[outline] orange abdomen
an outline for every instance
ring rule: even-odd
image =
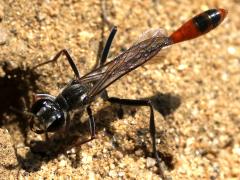
[[[227,14],[227,11],[223,9],[210,9],[196,16],[185,23],[176,31],[171,34],[170,37],[173,43],[176,43],[195,38],[204,34],[208,32],[218,26],[223,20]]]

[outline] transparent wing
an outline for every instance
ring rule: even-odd
[[[110,66],[116,62],[113,62],[117,59],[121,58],[120,57],[116,57],[115,59],[96,69],[95,69],[91,72],[87,74],[80,79],[81,83],[87,83],[91,82],[98,81]],[[133,46],[135,46],[140,43],[149,39],[158,38],[166,38],[166,32],[164,29],[160,29],[160,28],[158,29],[150,29],[144,32],[139,36],[137,41],[135,42]],[[162,50],[161,53],[156,54],[151,60],[150,62],[154,61],[154,59],[158,59],[163,56],[164,56]],[[162,48],[165,49],[165,48],[166,47]],[[129,51],[128,49],[127,51]]]
[[[138,43],[136,43],[131,47],[111,61],[100,67],[94,70],[88,74],[78,80],[80,83],[84,83],[95,82],[93,86],[88,93],[90,100],[93,98],[112,83],[118,79],[125,74],[131,71],[146,62],[150,59],[157,55],[162,48],[167,46],[171,44],[171,42],[169,38],[158,31],[152,31],[153,33],[146,32],[141,37]],[[150,36],[150,38],[147,37]]]
[[[149,39],[156,37],[162,37],[162,38],[167,36],[166,31],[164,29],[158,28],[156,29],[149,29],[142,33],[138,38],[138,39],[134,44],[134,45],[146,40]]]
[[[158,29],[150,29],[142,33],[139,37],[135,44],[136,44],[142,41],[149,39],[153,37],[161,37],[163,38],[167,36],[166,30],[161,28],[156,28]],[[152,59],[150,59],[152,60],[147,62],[148,66],[150,64],[157,64],[166,56],[168,51],[169,51],[169,46],[165,46],[167,47],[163,47],[160,52],[155,55]]]

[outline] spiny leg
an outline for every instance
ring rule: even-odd
[[[74,62],[73,58],[71,57],[69,52],[65,49],[63,49],[57,53],[54,57],[53,59],[46,61],[37,65],[32,68],[33,71],[35,69],[46,64],[56,62],[62,54],[65,55],[74,73],[77,78],[80,78],[80,74],[78,69],[75,63]]]
[[[152,146],[153,152],[157,162],[157,165],[159,169],[159,173],[162,178],[165,179],[163,171],[161,165],[161,159],[158,154],[157,152],[156,143],[156,129],[155,125],[154,116],[153,106],[150,100],[140,100],[126,99],[122,99],[114,97],[108,97],[108,96],[105,90],[105,95],[107,99],[106,100],[112,103],[115,103],[123,105],[138,106],[148,106],[150,109],[150,123],[149,125],[150,133],[152,141]]]

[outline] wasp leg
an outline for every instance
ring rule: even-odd
[[[155,126],[154,115],[153,106],[150,100],[140,100],[126,99],[122,99],[114,97],[107,97],[107,101],[108,101],[111,103],[116,103],[122,105],[139,106],[148,106],[150,109],[150,120],[149,125],[150,133],[152,141],[152,147],[153,153],[156,159],[158,168],[159,169],[159,173],[162,178],[165,179],[164,176],[164,174],[161,165],[161,159],[158,154],[156,146],[156,130]],[[107,96],[107,93],[104,94]]]
[[[111,31],[107,40],[104,48],[102,52],[102,54],[100,60],[97,64],[96,67],[92,68],[95,69],[97,69],[95,68],[100,67],[105,64],[106,61],[108,56],[111,45],[117,31],[117,27],[115,26],[114,26]],[[101,92],[101,96],[104,100],[105,99],[105,95],[106,91],[105,89],[102,94]]]
[[[75,76],[78,78],[80,78],[80,74],[78,69],[75,63],[74,62],[73,58],[71,57],[69,51],[68,53],[67,49],[63,49],[57,53],[54,57],[53,59],[46,61],[37,65],[32,68],[33,71],[35,69],[46,64],[56,62],[62,54],[65,55],[71,67],[74,72]]]
[[[47,128],[45,122],[44,125],[44,129],[45,141],[50,142],[49,139],[50,141]]]
[[[95,138],[96,130],[95,126],[95,122],[94,118],[92,114],[92,111],[89,105],[87,108],[87,112],[89,116],[89,126],[91,137],[91,139],[94,139]]]
[[[103,49],[103,41],[104,37],[102,37],[102,39],[99,43],[99,49],[97,55],[97,61],[94,67],[93,66],[93,70],[104,65],[107,59],[111,45],[117,31],[117,27],[115,26],[114,26],[111,31],[109,35],[105,45]]]
[[[81,145],[91,141],[94,139],[95,139],[96,130],[95,129],[95,122],[94,118],[92,114],[92,110],[91,110],[90,106],[87,107],[87,111],[89,118],[89,128],[91,136],[90,138],[82,141],[76,141],[78,142],[74,143],[74,146],[81,146]]]
[[[110,48],[113,40],[117,31],[117,27],[115,26],[114,26],[111,31],[107,40],[101,56],[100,61],[98,66],[100,67],[101,66],[106,62]]]
[[[70,128],[70,124],[71,122],[68,112],[66,116],[68,117],[66,117],[66,121],[64,131],[66,135],[66,137],[68,137],[68,133]]]

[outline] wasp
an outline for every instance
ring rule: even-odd
[[[227,11],[223,9],[210,9],[194,17],[185,23],[177,30],[169,36],[163,35],[161,29],[152,30],[145,32],[137,42],[128,49],[110,61],[106,62],[109,50],[117,30],[115,26],[112,30],[105,45],[99,64],[95,69],[83,76],[80,76],[80,73],[72,58],[66,49],[64,49],[57,53],[53,59],[38,65],[39,66],[48,63],[57,61],[61,55],[65,55],[75,75],[75,78],[69,82],[63,90],[55,97],[48,94],[37,94],[37,100],[33,105],[31,110],[32,118],[30,125],[33,130],[37,133],[54,132],[68,125],[69,125],[69,112],[74,109],[86,109],[89,117],[89,125],[91,138],[81,143],[89,142],[95,138],[95,122],[91,108],[91,104],[98,96],[102,96],[104,93],[104,99],[109,102],[123,105],[142,106],[148,106],[150,111],[149,127],[152,143],[152,150],[155,157],[162,176],[164,176],[160,166],[161,160],[157,152],[156,143],[156,132],[154,118],[154,112],[152,102],[149,100],[145,100],[123,99],[115,97],[109,97],[107,94],[106,88],[112,84],[121,77],[157,56],[162,49],[171,45],[198,37],[210,31],[219,25],[223,21],[227,14]]]

